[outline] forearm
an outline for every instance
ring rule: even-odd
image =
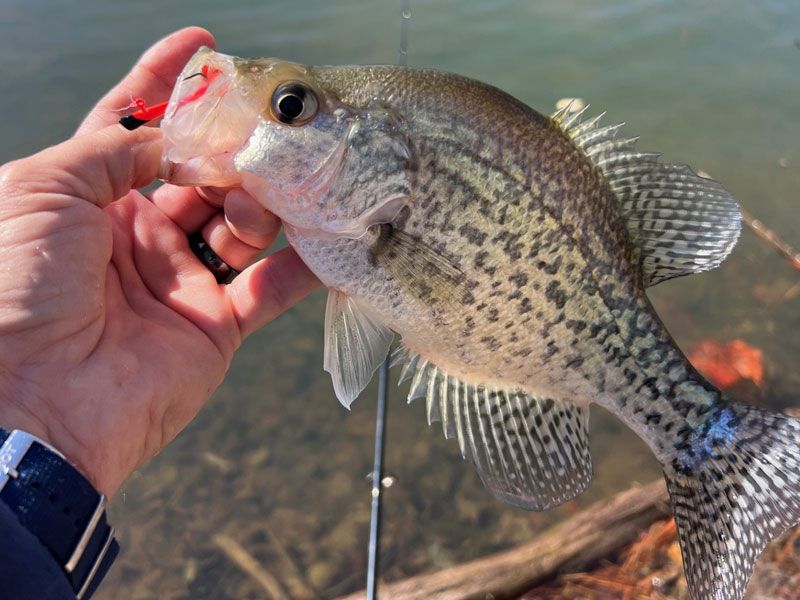
[[[0,546],[0,587],[3,597],[12,598],[16,600],[74,600],[75,596],[61,568],[45,548],[19,521],[16,516],[4,503],[0,501],[0,538],[3,542]]]

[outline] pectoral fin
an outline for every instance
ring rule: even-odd
[[[379,236],[370,251],[376,263],[384,268],[391,274],[416,297],[433,306],[457,301],[464,281],[464,276],[459,267],[452,259],[439,252],[426,243],[389,223],[381,224]]]
[[[374,373],[386,357],[394,336],[392,331],[377,322],[356,305],[355,301],[345,294],[330,288],[327,302],[325,320],[324,370],[330,373],[337,398],[347,409],[367,385]]]

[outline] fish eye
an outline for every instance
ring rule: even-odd
[[[282,123],[290,125],[301,125],[309,121],[317,113],[318,103],[315,93],[306,85],[300,82],[287,82],[279,86],[273,94],[271,102],[271,110],[275,118]]]

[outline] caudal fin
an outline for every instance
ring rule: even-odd
[[[695,433],[686,455],[665,467],[665,474],[677,524],[686,577],[693,600],[741,600],[757,559],[769,541],[800,521],[800,421],[739,403],[732,403]]]

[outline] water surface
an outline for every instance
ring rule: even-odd
[[[800,247],[800,121],[797,117],[800,63],[800,13],[796,0],[657,0],[563,1],[433,0],[413,3],[410,64],[452,70],[493,83],[547,113],[559,98],[577,95],[642,137],[641,148],[663,151],[669,160],[689,163],[721,179],[747,209],[770,224],[792,244]],[[133,476],[114,501],[110,511],[125,550],[97,598],[262,598],[264,592],[222,554],[212,539],[219,533],[233,537],[296,596],[309,587],[325,599],[363,586],[369,511],[369,488],[374,410],[374,386],[347,412],[339,406],[321,366],[324,295],[319,292],[244,343],[225,382],[195,423],[155,460]],[[117,80],[152,41],[184,25],[199,24],[215,32],[220,50],[237,55],[278,56],[308,63],[384,63],[396,61],[401,2],[278,0],[106,1],[0,0],[0,112],[4,117],[0,160],[17,157],[67,137],[96,99]],[[383,576],[392,579],[448,565],[520,543],[582,506],[660,473],[641,441],[598,409],[592,418],[595,482],[577,502],[540,515],[505,507],[486,493],[470,467],[462,463],[455,443],[445,442],[439,429],[426,427],[422,405],[405,406],[402,390],[391,390],[386,469],[397,481],[386,493]],[[681,347],[688,350],[699,338],[742,339],[763,349],[768,372],[765,391],[745,389],[741,392],[775,409],[797,403],[800,346],[800,276],[747,231],[733,255],[719,271],[659,285],[650,296]]]

